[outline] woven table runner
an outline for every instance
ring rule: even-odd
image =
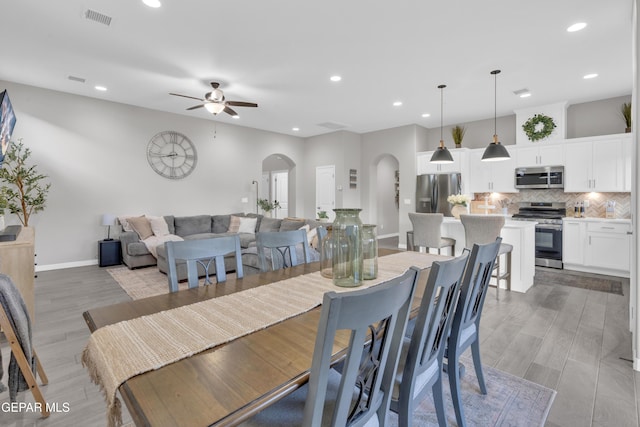
[[[449,258],[415,252],[402,252],[380,258],[378,262],[378,275],[376,279],[364,281],[362,286],[355,288],[345,288],[334,286],[332,280],[323,277],[317,272],[287,279],[244,291],[109,325],[96,330],[91,336],[82,354],[82,363],[88,370],[91,378],[104,392],[108,407],[108,421],[110,426],[121,425],[121,405],[116,395],[117,390],[121,384],[136,375],[153,370],[238,338],[313,309],[322,303],[324,293],[331,291],[342,292],[367,288],[401,275],[410,267],[427,268],[435,261]]]

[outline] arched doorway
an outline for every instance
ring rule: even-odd
[[[390,154],[383,154],[374,160],[371,170],[372,174],[371,181],[372,187],[370,193],[372,197],[370,207],[375,211],[375,218],[372,218],[378,226],[377,229],[378,237],[384,238],[398,236],[399,230],[399,162],[397,158]]]
[[[288,156],[281,154],[272,154],[264,159],[262,163],[262,177],[258,193],[258,197],[262,199],[266,199],[271,202],[278,201],[280,206],[271,213],[274,218],[283,218],[289,216],[295,216],[295,163]]]

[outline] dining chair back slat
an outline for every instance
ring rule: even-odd
[[[205,272],[205,284],[212,283],[209,277],[211,264],[215,265],[215,274],[217,283],[226,281],[226,271],[224,257],[230,254],[234,254],[236,262],[236,277],[243,278],[243,273],[240,240],[238,235],[205,239],[178,241],[170,241],[165,243],[167,258],[169,292],[178,292],[177,261],[185,261],[187,268],[188,288],[198,288],[199,281],[198,265],[202,266]]]

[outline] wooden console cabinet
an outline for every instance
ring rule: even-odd
[[[20,232],[15,241],[0,242],[0,273],[6,274],[11,278],[21,294],[30,314],[32,322],[35,318],[34,295],[34,282],[35,268],[34,259],[35,255],[34,248],[34,240],[35,238],[34,229],[30,227],[22,227]]]

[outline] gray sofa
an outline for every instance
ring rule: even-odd
[[[177,217],[172,215],[164,216],[170,232],[187,240],[210,238],[238,234],[243,251],[243,267],[245,275],[254,274],[260,271],[255,245],[255,232],[274,232],[294,230],[308,224],[311,231],[319,225],[327,225],[314,220],[298,218],[276,219],[254,214],[235,213],[226,215],[201,215]],[[168,270],[165,247],[160,245],[157,249],[157,259],[150,253],[135,231],[122,231],[120,235],[123,262],[131,269],[141,267],[157,265],[160,272],[167,274]],[[229,230],[231,216],[256,218],[256,225],[254,233],[243,232],[230,234]],[[178,280],[185,280],[187,276],[185,264],[178,264]],[[231,257],[224,262],[228,273],[235,270],[235,261]],[[320,257],[317,252],[312,251],[312,259],[316,260]],[[199,273],[204,275],[204,270]]]

